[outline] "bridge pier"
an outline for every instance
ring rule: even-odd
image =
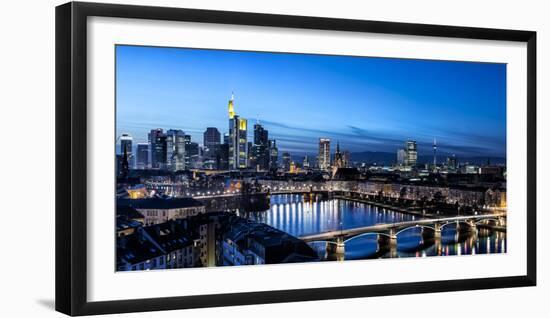
[[[397,238],[396,229],[394,228],[390,228],[389,237],[389,243],[390,247],[397,247]]]
[[[441,224],[439,223],[435,223],[434,226],[434,239],[439,240],[441,239],[441,232],[442,232],[441,228]]]
[[[397,250],[397,236],[396,232],[397,232],[395,228],[390,228],[389,235],[387,239],[387,243],[389,248],[389,253],[391,258],[396,258],[398,257]]]
[[[471,220],[466,222],[469,224],[469,232],[475,235],[476,233],[477,235],[477,226],[474,220]]]
[[[434,229],[427,227],[422,227],[421,230],[421,236],[424,241],[429,241],[442,238],[441,237],[441,230],[439,229]]]
[[[342,237],[336,237],[336,241],[334,242],[327,242],[326,245],[326,249],[328,253],[339,255],[344,255],[345,253],[345,249],[344,238]]]
[[[396,230],[392,228],[388,231],[390,232],[386,235],[382,234],[378,234],[378,242],[380,246],[386,246],[390,248],[391,249],[396,249],[397,245],[397,239]]]

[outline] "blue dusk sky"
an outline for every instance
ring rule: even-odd
[[[228,101],[233,91],[235,98],[235,111],[240,117],[249,119],[249,140],[252,140],[253,127],[257,119],[269,132],[269,138],[278,140],[279,154],[287,150],[293,154],[317,153],[319,137],[329,137],[335,143],[339,141],[341,149],[356,152],[370,151],[395,152],[408,139],[417,140],[420,155],[432,153],[431,146],[435,137],[441,153],[452,153],[458,156],[485,156],[506,157],[506,64],[319,55],[127,46],[116,46],[116,89],[117,135],[130,132],[135,142],[147,142],[147,132],[154,128],[179,129],[192,136],[192,140],[202,144],[202,134],[207,127],[217,127],[222,134],[228,132]]]

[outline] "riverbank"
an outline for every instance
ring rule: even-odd
[[[365,199],[352,198],[338,195],[335,195],[334,198],[339,199],[366,204],[382,208],[389,209],[401,213],[406,214],[428,218],[432,218],[437,217],[436,215],[425,213],[419,211],[415,211],[400,207],[396,207],[391,205],[385,204],[378,202],[372,201]]]

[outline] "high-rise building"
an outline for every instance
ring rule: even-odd
[[[329,169],[331,164],[330,159],[330,139],[328,138],[320,138],[319,141],[318,165],[321,170],[327,170]]]
[[[447,157],[446,162],[447,168],[453,170],[457,168],[458,168],[456,155],[455,154],[451,155],[453,156]]]
[[[284,171],[286,172],[290,171],[291,161],[291,157],[290,153],[286,152],[285,151],[282,155],[282,163]]]
[[[258,123],[254,125],[254,145],[252,146],[250,158],[251,159],[250,166],[258,171],[264,171],[269,170],[270,152],[269,142],[268,135],[268,131],[263,128],[263,126]]]
[[[199,164],[200,158],[199,156],[200,152],[198,143],[194,142],[192,142],[191,137],[191,136],[186,134],[184,138],[185,142],[185,154],[184,156],[185,160],[184,160],[186,169],[187,168],[197,168]]]
[[[128,155],[130,156],[132,153],[132,145],[133,139],[131,135],[126,133],[122,133],[119,140],[120,140],[120,153],[123,154],[124,154],[124,150],[126,149]]]
[[[120,164],[119,177],[123,178],[127,178],[129,173],[129,161],[127,147],[123,148],[123,154],[120,156],[122,156],[120,159]]]
[[[126,133],[122,133],[119,140],[120,140],[120,153],[124,155],[125,149],[127,154],[127,160],[130,168],[131,167],[132,167],[133,158],[134,158],[132,150],[132,145],[133,139],[131,135]]]
[[[246,152],[248,155],[247,162],[246,166],[248,167],[246,168],[255,168],[256,164],[252,162],[255,161],[253,151],[252,145],[252,141],[250,141],[246,143]]]
[[[276,170],[278,167],[278,148],[276,144],[276,140],[269,140],[269,166],[271,170]]]
[[[175,129],[171,129],[166,132],[166,140],[167,158],[166,169],[173,171],[180,171],[186,169],[185,162],[185,133],[181,130]]]
[[[229,144],[225,143],[221,145],[220,144],[218,154],[216,158],[216,163],[217,169],[222,170],[228,170],[229,168]]]
[[[203,144],[205,148],[208,148],[215,145],[219,145],[221,142],[221,135],[217,128],[213,127],[207,127],[206,131],[203,134]]]
[[[405,163],[408,167],[409,166],[413,167],[417,165],[417,146],[416,141],[411,140],[407,140],[405,144],[405,148],[406,156]]]
[[[149,167],[149,145],[146,143],[138,143],[136,149],[136,168],[141,170],[148,169]]]
[[[398,149],[397,152],[397,164],[402,166],[406,164],[406,153],[405,149]]]
[[[149,142],[150,156],[149,161],[152,169],[164,169],[166,165],[166,158],[167,160],[166,151],[166,135],[164,134],[163,129],[158,128],[158,129],[152,129],[148,135]]]
[[[247,131],[247,120],[236,115],[234,108],[234,96],[232,95],[228,105],[229,121],[229,164],[231,169],[245,169],[248,165],[248,154]]]
[[[258,123],[257,122],[254,126],[254,145],[267,145],[268,143],[268,131],[264,129],[264,127]]]
[[[221,142],[221,135],[217,128],[213,127],[208,127],[203,134],[203,143],[204,147],[203,152],[203,167],[207,169],[218,169],[217,159],[218,160]]]

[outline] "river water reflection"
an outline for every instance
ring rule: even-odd
[[[302,195],[272,195],[270,210],[250,213],[249,217],[255,221],[262,222],[298,237],[303,235],[314,234],[333,230],[348,229],[385,223],[390,223],[414,220],[422,217],[402,213],[361,203],[338,199],[318,201],[305,200]],[[506,233],[479,228],[477,235],[457,232],[453,226],[443,227],[440,240],[423,241],[419,228],[414,228],[403,232],[398,235],[397,249],[393,251],[379,248],[376,235],[366,235],[346,242],[344,259],[388,258],[393,257],[412,257],[501,253],[506,252]],[[314,242],[309,244],[318,252],[321,259],[332,259],[332,255],[326,254],[326,242]]]

